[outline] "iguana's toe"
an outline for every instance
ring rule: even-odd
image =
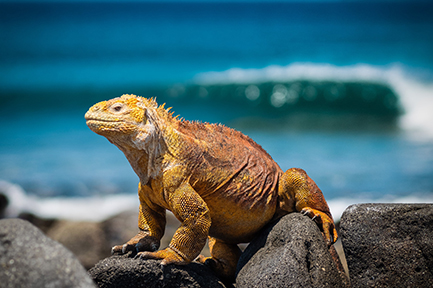
[[[137,253],[141,251],[155,251],[159,248],[160,242],[156,237],[150,236],[145,234],[139,233],[129,241],[126,244],[113,246],[111,252],[113,254],[120,254],[122,255],[127,253],[131,251]]]
[[[203,257],[200,262],[207,266],[221,279],[225,282],[230,283],[234,283],[235,281],[236,263],[233,264],[235,265],[229,265],[234,263],[228,263],[224,261],[219,260],[212,257]]]
[[[207,257],[204,257],[206,256],[200,254],[195,260],[196,261],[200,263],[204,263],[206,261]]]
[[[338,236],[333,220],[327,215],[324,213],[318,210],[309,207],[305,207],[300,211],[302,214],[307,216],[311,218],[319,227],[322,232],[323,232],[325,240],[328,246],[332,245],[337,240]]]
[[[328,246],[329,246],[336,242],[338,235],[333,222],[324,222],[323,225],[323,232],[325,235],[326,240],[327,238],[327,242]]]
[[[135,245],[136,252],[145,251],[157,251],[160,245],[160,241],[156,238],[152,236],[148,236],[139,240]]]
[[[112,247],[111,252],[112,256],[114,254],[121,254],[121,255],[125,254],[130,251],[134,251],[135,249],[135,245],[125,244],[121,245],[117,245]]]
[[[157,251],[155,252],[143,251],[145,252],[139,252],[136,257],[136,258],[145,259],[162,259],[161,265],[166,265],[174,263],[177,264],[187,264],[191,262],[185,259],[179,254],[170,248],[165,248],[167,249]]]

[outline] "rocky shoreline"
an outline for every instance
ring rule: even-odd
[[[348,207],[342,216],[339,235],[343,245],[350,277],[350,283],[339,262],[328,250],[316,225],[306,217],[298,213],[292,213],[265,227],[260,235],[247,246],[239,262],[235,287],[433,287],[433,204],[358,204]],[[77,222],[40,219],[32,215],[20,215],[24,219],[0,219],[0,282],[8,287],[160,287],[233,287],[232,283],[224,283],[214,275],[207,266],[197,263],[184,266],[170,265],[162,268],[158,261],[133,259],[134,255],[110,256],[109,252],[112,245],[124,242],[136,233],[137,214],[126,212],[101,222]],[[167,233],[160,246],[166,246],[177,226],[177,221],[169,214]]]

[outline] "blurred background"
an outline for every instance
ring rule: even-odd
[[[337,219],[349,204],[363,202],[433,202],[433,1],[402,1],[217,1],[57,1],[48,1],[0,1],[0,192],[9,197],[8,217],[26,211],[44,217],[81,220],[100,220],[127,209],[138,210],[137,187],[138,179],[122,153],[104,138],[91,132],[86,125],[83,115],[93,103],[129,93],[147,97],[156,96],[159,103],[165,103],[185,119],[222,123],[245,133],[266,149],[283,170],[293,167],[304,168],[320,187]]]

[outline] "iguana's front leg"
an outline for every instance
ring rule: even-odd
[[[149,186],[143,186],[139,184],[138,192],[140,200],[139,214],[138,221],[139,233],[128,241],[126,244],[115,246],[112,249],[112,254],[116,253],[119,254],[124,254],[130,251],[134,251],[138,252],[143,251],[156,251],[160,245],[160,240],[163,236],[166,222],[165,213],[165,209],[157,206],[147,201],[145,195],[152,192]]]
[[[173,213],[181,223],[180,227],[176,231],[168,247],[165,249],[155,252],[140,252],[139,257],[147,259],[163,259],[162,265],[173,263],[180,264],[187,264],[194,260],[199,254],[202,249],[205,245],[211,223],[210,212],[205,202],[188,183],[184,183],[169,195],[168,203]]]
[[[307,174],[303,169],[293,168],[286,171],[281,177],[279,181],[279,189],[280,209],[284,211],[291,212],[298,211],[310,217],[314,221],[315,221],[323,233],[328,246],[334,243],[338,237],[332,217],[327,204],[321,191],[316,184]]]

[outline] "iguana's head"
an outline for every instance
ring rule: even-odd
[[[159,108],[156,102],[152,99],[148,99],[132,95],[123,95],[120,97],[105,101],[99,102],[90,108],[85,115],[86,122],[89,128],[96,133],[105,137],[112,142],[118,144],[123,141],[128,141],[130,145],[137,144],[140,146],[145,145],[149,137],[154,136],[159,117],[156,115]]]

